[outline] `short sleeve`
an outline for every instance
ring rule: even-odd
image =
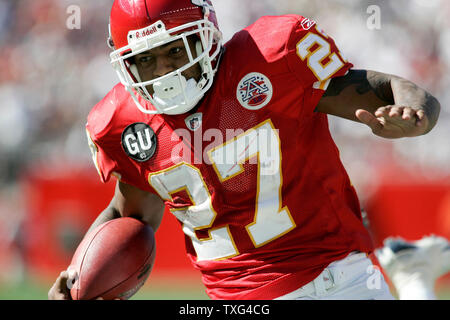
[[[303,17],[299,17],[299,21],[293,29],[288,42],[288,53],[287,57],[289,68],[301,84],[305,93],[306,112],[313,112],[321,97],[327,88],[331,79],[335,77],[344,76],[353,65],[347,61],[336,45],[333,39],[329,36],[317,25],[315,21]]]
[[[98,103],[94,106],[87,117],[86,128],[87,139],[92,155],[93,162],[103,183],[108,182],[112,175],[122,182],[152,193],[156,193],[151,187],[146,178],[146,170],[144,166],[128,157],[122,145],[122,136],[123,132],[130,123],[136,122],[141,113],[135,106],[129,94],[120,83],[118,84]]]
[[[108,182],[112,174],[113,175],[120,179],[120,175],[117,172],[117,166],[116,162],[111,159],[108,155],[94,140],[89,130],[87,125],[86,127],[86,131],[88,142],[89,147],[91,152],[93,162],[102,182]]]

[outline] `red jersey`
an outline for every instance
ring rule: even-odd
[[[339,157],[339,152],[330,134],[326,115],[314,111],[331,77],[344,76],[352,65],[345,60],[331,39],[311,20],[295,15],[264,17],[235,35],[226,45],[213,86],[196,108],[191,113],[175,116],[142,114],[122,85],[117,85],[89,114],[87,128],[95,150],[96,164],[103,181],[107,181],[114,172],[124,182],[160,196],[173,214],[178,218],[186,236],[187,253],[195,268],[201,271],[208,295],[214,299],[272,299],[290,292],[313,280],[329,263],[342,258],[352,251],[370,252],[373,248],[370,236],[362,224],[358,199]]]

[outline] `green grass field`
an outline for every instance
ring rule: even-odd
[[[180,279],[177,281],[171,280],[165,281],[161,278],[156,281],[148,282],[136,295],[131,298],[133,300],[200,300],[209,299],[205,292],[202,284],[201,283],[190,280],[185,283]],[[31,280],[25,280],[19,284],[13,285],[0,285],[0,300],[47,300],[47,293],[51,285],[52,284]]]
[[[167,282],[159,280],[151,283],[147,283],[131,300],[202,300],[209,299],[205,292],[201,283],[192,283],[192,281],[186,284],[180,284],[180,281],[167,281]],[[28,280],[16,285],[6,285],[0,286],[0,300],[47,300],[47,294],[50,284],[41,283],[34,281]],[[450,300],[450,288],[440,286],[437,291],[438,300]]]

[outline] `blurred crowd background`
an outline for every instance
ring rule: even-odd
[[[106,44],[108,20],[112,0],[93,1],[89,0],[0,0],[0,247],[16,242],[15,249],[20,250],[21,223],[27,219],[28,207],[20,182],[30,174],[35,176],[41,169],[47,176],[82,167],[93,168],[84,128],[87,113],[117,82],[115,73],[109,63],[109,49]],[[369,198],[382,172],[403,172],[394,178],[411,177],[428,181],[448,181],[450,176],[450,52],[450,2],[446,0],[374,0],[370,1],[344,0],[214,0],[214,4],[225,40],[263,15],[294,13],[312,18],[335,40],[341,50],[356,68],[377,70],[402,76],[429,90],[440,100],[442,107],[439,123],[431,133],[423,137],[391,141],[374,137],[369,129],[359,124],[330,117],[331,129],[351,178],[358,191],[362,202]],[[0,254],[0,280],[11,281],[13,272],[22,274],[20,261],[20,255],[10,255],[7,262]],[[81,12],[80,29],[67,29],[67,21],[72,14],[66,10],[72,5],[80,6]],[[368,21],[375,12],[367,9],[374,4],[380,9],[380,29],[368,28]]]

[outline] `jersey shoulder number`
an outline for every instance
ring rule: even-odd
[[[290,53],[288,59],[290,67],[298,79],[306,86],[316,85],[323,86],[319,89],[323,89],[325,83],[334,77],[343,76],[353,66],[345,58],[336,45],[333,39],[327,34],[312,20],[302,17],[292,34],[289,43]]]

